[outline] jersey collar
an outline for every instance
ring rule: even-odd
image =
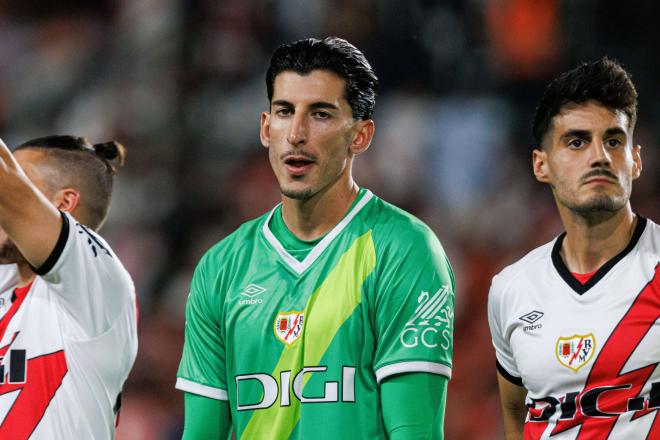
[[[317,243],[303,260],[299,261],[285,250],[285,249],[269,228],[269,223],[279,204],[270,212],[263,225],[262,230],[266,239],[283,260],[292,270],[298,274],[302,274],[306,269],[310,267],[313,263],[323,252],[330,244],[345,228],[350,222],[374,196],[369,190],[366,190],[364,195],[334,228],[324,236],[322,240]]]
[[[592,277],[584,284],[577,280],[566,266],[560,254],[560,250],[566,234],[564,231],[556,240],[551,253],[552,261],[555,268],[564,281],[577,293],[581,295],[586,292],[594,286],[622,259],[636,246],[645,228],[647,219],[638,215],[638,220],[634,231],[629,243],[620,253],[616,255],[600,267]]]

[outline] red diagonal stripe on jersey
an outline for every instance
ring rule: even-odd
[[[627,361],[660,316],[660,263],[655,268],[653,278],[642,290],[603,346],[591,370],[583,391],[578,398],[582,397],[588,390],[602,386],[610,386],[633,385],[629,388],[603,393],[598,400],[598,410],[607,413],[621,413],[626,411],[628,400],[639,396],[640,391],[657,366],[658,362],[624,374],[620,374]],[[586,417],[579,408],[574,420],[560,420],[551,435],[553,435],[582,424],[577,440],[607,439],[619,416],[603,417]],[[651,439],[660,438],[660,424],[657,417],[646,438]],[[642,415],[641,410],[634,415]]]
[[[0,386],[0,395],[20,390],[19,394],[0,426],[0,439],[28,439],[43,417],[50,402],[61,385],[67,370],[64,350],[53,353],[29,359],[27,363],[28,380],[21,384],[11,384],[5,383]]]
[[[16,297],[9,309],[4,316],[0,320],[0,342],[4,336],[8,326],[13,317],[19,309],[26,297],[31,287],[32,283],[28,284],[28,285],[14,290]]]

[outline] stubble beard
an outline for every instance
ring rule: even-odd
[[[585,200],[580,200],[576,193],[566,195],[556,193],[557,201],[576,215],[585,219],[591,224],[598,224],[610,218],[626,206],[631,193],[624,188],[623,194],[608,194],[604,192],[598,192],[592,195]]]
[[[315,192],[310,188],[302,190],[292,190],[282,187],[280,187],[281,194],[287,197],[292,199],[304,201],[308,200],[314,196]]]

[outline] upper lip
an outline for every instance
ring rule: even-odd
[[[311,154],[305,153],[300,153],[287,153],[282,156],[282,159],[287,166],[296,162],[301,162],[304,164],[312,163],[315,162],[315,158]]]
[[[584,175],[582,179],[583,183],[588,183],[595,180],[606,180],[610,181],[617,182],[618,180],[617,176],[610,171],[601,169],[602,170],[595,170],[588,173]]]

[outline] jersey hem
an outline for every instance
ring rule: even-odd
[[[425,372],[435,374],[446,376],[450,380],[452,373],[452,368],[446,365],[440,363],[425,361],[408,361],[406,362],[399,362],[391,364],[378,368],[375,372],[377,383],[380,384],[382,380],[390,376],[403,373]]]
[[[511,374],[496,360],[496,366],[497,370],[505,379],[514,384],[519,386],[523,386],[522,378],[514,376]]]
[[[62,225],[58,239],[55,246],[48,257],[38,268],[34,268],[34,272],[38,275],[46,275],[53,269],[63,252],[69,236],[69,230],[70,226],[68,217],[61,210],[60,212],[62,219]]]
[[[175,388],[185,392],[188,392],[217,400],[221,400],[228,401],[228,395],[226,390],[205,385],[200,384],[180,377],[176,380]]]

